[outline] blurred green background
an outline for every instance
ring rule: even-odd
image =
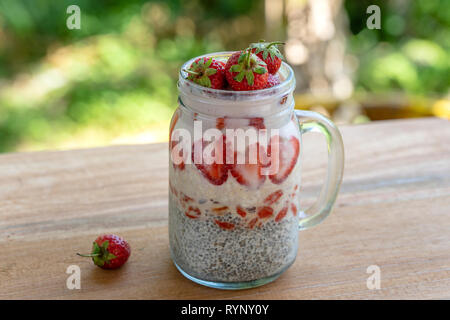
[[[296,107],[316,110],[328,115],[339,123],[358,123],[381,119],[427,116],[450,117],[449,92],[450,76],[450,0],[387,1],[280,0],[152,1],[130,0],[122,1],[0,0],[0,152],[87,147],[119,143],[141,143],[166,141],[170,117],[176,107],[177,92],[176,87],[178,69],[183,62],[195,56],[209,52],[244,48],[251,42],[261,39],[286,41],[285,51],[287,62],[294,66],[297,76]],[[376,3],[381,9],[381,30],[370,30],[366,27],[367,7]],[[69,30],[66,26],[67,6],[77,4],[81,10],[81,30]]]

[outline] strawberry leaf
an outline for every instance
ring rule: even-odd
[[[235,80],[239,82],[241,82],[243,79],[245,75],[245,74],[243,71],[241,72],[233,78],[235,79]]]
[[[110,253],[108,253],[107,258],[106,256],[107,261],[117,258],[114,254]]]
[[[230,69],[231,72],[241,72],[242,70],[242,65],[238,64],[231,66]]]
[[[247,57],[247,53],[241,53],[238,59],[238,63],[242,63],[246,58]]]
[[[109,240],[107,240],[103,242],[101,248],[103,250],[107,251],[109,244]]]
[[[246,72],[246,77],[247,83],[251,86],[253,85],[254,81],[254,76],[252,71],[250,70]]]
[[[264,74],[268,71],[267,70],[265,67],[259,66],[261,67],[256,67],[254,70],[255,73],[260,74]]]
[[[207,70],[206,68],[205,75],[208,76],[212,75],[218,72],[217,71],[217,70],[213,68],[208,68]]]
[[[204,76],[200,78],[196,82],[202,86],[207,87],[211,87],[211,82],[208,76]]]

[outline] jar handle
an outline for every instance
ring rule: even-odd
[[[295,110],[295,114],[299,122],[301,134],[312,132],[319,132],[326,136],[328,155],[328,168],[325,182],[315,203],[310,207],[304,211],[306,217],[300,220],[299,225],[300,230],[306,229],[316,225],[323,221],[330,213],[337,196],[343,176],[344,160],[344,149],[341,135],[337,128],[332,121],[318,113],[310,111],[299,110]]]

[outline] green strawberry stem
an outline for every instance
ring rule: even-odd
[[[285,45],[285,44],[284,42],[274,41],[276,42],[272,42],[268,44],[266,48],[268,49],[269,48],[274,45]]]
[[[198,75],[197,76],[201,74],[198,72],[193,71],[189,70],[183,69],[184,72],[194,75]]]
[[[90,257],[92,258],[94,263],[98,266],[103,267],[105,263],[110,263],[111,260],[116,258],[116,256],[108,251],[109,244],[109,240],[105,240],[101,245],[101,247],[95,242],[94,241],[92,251],[90,254],[86,255],[81,254],[77,253],[77,255],[84,257]]]
[[[88,255],[84,254],[76,253],[78,256],[85,257],[97,257],[102,255],[100,253],[92,254],[86,254]]]
[[[249,48],[245,49],[247,50],[247,55],[245,63],[245,65],[247,69],[250,68],[250,59],[252,52],[251,54],[251,49]]]

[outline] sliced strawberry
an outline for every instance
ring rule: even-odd
[[[221,228],[225,230],[230,230],[234,228],[236,226],[232,223],[219,221],[220,220],[214,220],[217,225]]]
[[[282,190],[278,190],[272,193],[269,196],[268,195],[264,201],[265,204],[270,205],[274,204],[275,203],[282,197],[283,193],[283,191]]]
[[[217,118],[216,121],[216,128],[219,130],[221,130],[225,128],[225,118]]]
[[[288,209],[288,207],[284,207],[284,208],[280,210],[280,211],[275,218],[275,222],[279,222],[280,221],[286,216]]]
[[[179,163],[181,164],[175,165],[174,163],[174,168],[176,168],[180,170],[184,170],[185,168],[185,163],[183,162]]]
[[[216,213],[221,213],[229,209],[228,208],[227,206],[223,206],[225,207],[212,208],[212,211]]]
[[[237,213],[242,217],[244,218],[245,217],[247,213],[246,212],[242,207],[238,206],[236,208]]]
[[[259,208],[257,213],[260,219],[261,218],[267,218],[272,216],[273,214],[273,209],[271,207],[265,206],[260,208]]]
[[[191,205],[185,213],[186,216],[192,219],[196,219],[197,218],[201,215],[201,211],[197,208],[195,207],[191,207]]]
[[[278,139],[272,138],[268,148],[268,152],[271,157],[272,165],[278,168],[277,172],[269,177],[273,183],[277,184],[281,184],[289,175],[292,171],[297,161],[299,155],[300,147],[299,141],[296,137],[292,136],[289,138],[278,137]],[[278,155],[274,154],[272,156],[272,151],[277,149],[279,150]]]
[[[237,151],[235,152],[234,163],[235,164],[231,165],[230,172],[237,182],[250,188],[251,189],[257,189],[265,182],[266,176],[261,174],[261,170],[262,166],[260,159],[260,152],[256,151],[257,153],[257,157],[256,164],[250,164],[250,158],[249,160],[250,151],[255,150],[252,148],[257,148],[256,150],[259,150],[259,144],[257,144],[247,147],[245,159],[244,164],[238,164],[239,159]]]
[[[226,147],[225,138],[222,134],[222,136],[216,143],[222,144],[222,149],[223,153],[221,156],[215,157],[215,147],[211,153],[211,160],[216,159],[210,164],[206,163],[206,158],[202,156],[203,154],[203,149],[209,144],[201,140],[200,140],[195,143],[194,144],[192,152],[192,159],[198,169],[207,180],[211,183],[215,185],[221,185],[227,180],[229,167],[225,162],[226,160]],[[197,148],[201,156],[200,157],[201,163],[195,163],[195,154]]]
[[[250,229],[253,229],[255,225],[258,220],[258,217],[253,218],[248,224],[248,228]]]
[[[264,118],[260,117],[249,118],[249,126],[251,126],[257,129],[266,129],[266,127],[264,123]]]
[[[291,209],[292,211],[294,216],[296,216],[298,211],[297,210],[297,206],[296,208],[295,204],[292,203],[291,205]]]
[[[187,202],[193,202],[194,200],[194,199],[182,193],[182,201]]]
[[[184,170],[185,168],[184,158],[182,158],[180,163],[178,164],[172,163],[175,169]],[[178,143],[175,141],[171,141],[170,144],[170,148],[171,152],[172,150],[175,146]],[[181,152],[183,155],[180,155],[180,157],[183,157],[184,154],[184,149],[182,149]]]

